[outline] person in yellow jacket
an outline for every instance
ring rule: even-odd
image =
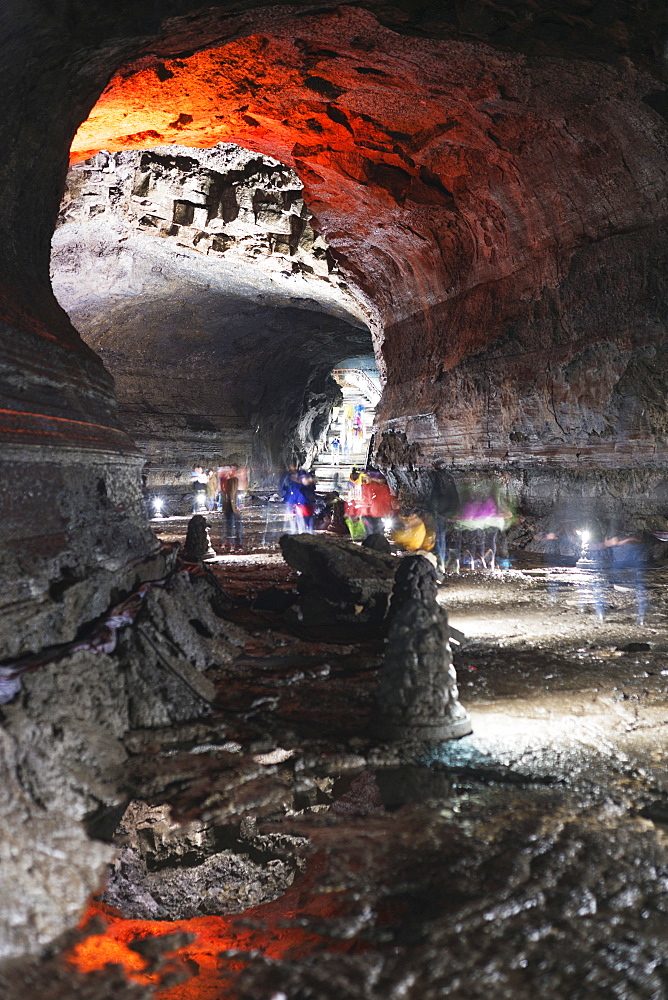
[[[414,552],[419,550],[424,551],[431,551],[434,547],[436,536],[436,528],[433,517],[428,514],[421,515],[414,511],[407,511],[397,517],[397,522],[391,534],[392,541],[405,551]]]

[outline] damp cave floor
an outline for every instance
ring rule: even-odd
[[[300,872],[285,896],[242,913],[155,925],[103,912],[77,932],[86,940],[115,940],[118,952],[101,950],[98,963],[74,963],[71,948],[49,959],[50,981],[42,996],[105,999],[155,995],[164,1000],[342,1000],[461,998],[467,1000],[668,998],[668,773],[668,570],[648,569],[642,581],[643,624],[638,623],[639,577],[622,573],[602,581],[587,563],[568,570],[533,566],[498,573],[447,575],[438,593],[452,624],[468,637],[454,652],[461,700],[472,716],[473,735],[446,744],[381,745],[369,736],[369,721],[382,658],[382,639],[362,631],[316,630],[292,618],[251,607],[257,594],[269,587],[291,589],[296,576],[283,562],[271,538],[258,551],[221,557],[210,565],[224,590],[238,601],[231,617],[249,636],[236,660],[210,672],[220,696],[212,717],[166,730],[131,734],[129,772],[137,796],[152,804],[169,803],[175,820],[231,824],[252,816],[259,836],[304,838]],[[127,963],[128,940],[178,931],[194,935],[190,942],[175,941],[166,961]],[[159,537],[177,541],[185,531],[185,523],[164,525]],[[103,965],[109,954],[121,965]]]

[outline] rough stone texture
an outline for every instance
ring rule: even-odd
[[[74,1],[64,10],[10,1],[3,6],[2,92],[6,97],[0,177],[8,195],[1,227],[3,374],[0,421],[7,443],[22,444],[13,461],[32,467],[42,460],[44,445],[69,476],[83,453],[102,457],[110,478],[123,480],[132,449],[119,428],[109,378],[55,301],[48,284],[49,243],[63,189],[70,140],[117,68],[124,64],[76,141],[75,155],[175,142],[204,146],[233,141],[292,166],[305,184],[304,199],[344,273],[366,304],[389,381],[380,414],[382,430],[405,430],[420,466],[457,444],[456,462],[511,462],[515,443],[522,474],[531,479],[537,461],[553,467],[555,454],[581,455],[588,468],[666,461],[660,438],[654,451],[652,407],[633,372],[666,331],[660,262],[665,251],[665,99],[661,17],[642,3],[588,2],[564,11],[550,3],[476,6],[367,3],[328,11],[329,4],[201,6],[191,0],[137,9]],[[128,515],[116,537],[120,561],[137,556],[134,519]],[[35,604],[47,641],[62,637],[64,625]],[[611,361],[600,365],[581,355],[587,345],[612,343]],[[14,486],[4,499],[10,519],[25,501]],[[282,351],[268,357],[267,367],[294,368]],[[55,580],[57,568],[42,556],[38,573]],[[91,596],[99,583],[95,557],[88,564]],[[82,548],[69,536],[63,550],[82,559]],[[98,505],[88,513],[98,523],[107,515]],[[46,512],[37,501],[35,521]]]
[[[407,555],[402,558],[395,573],[390,610],[391,615],[397,613],[404,604],[413,599],[431,605],[435,604],[438,589],[436,573],[430,561],[422,555]]]
[[[378,691],[377,730],[390,739],[405,739],[446,740],[468,735],[471,731],[471,719],[459,702],[456,673],[452,663],[447,614],[437,603],[436,570],[428,559],[419,554],[402,558],[396,573],[389,614],[389,626],[381,680]]]
[[[301,574],[298,584],[301,609],[306,619],[316,621],[348,620],[381,622],[386,613],[392,588],[397,559],[369,548],[355,545],[352,541],[310,534],[282,535],[279,542],[285,561]]]
[[[108,930],[92,939],[85,968],[99,968],[107,955],[128,955],[117,946],[146,934],[198,934],[179,954],[195,978],[181,989],[192,996],[228,994],[268,1000],[279,992],[321,1000],[384,1000],[388,997],[526,1000],[545,994],[577,1000],[604,1000],[617,995],[639,1000],[665,1000],[667,989],[662,961],[668,916],[666,901],[668,862],[664,827],[668,786],[662,750],[666,711],[666,570],[650,570],[647,583],[653,594],[652,651],[623,654],[613,648],[648,632],[634,623],[633,594],[608,586],[616,612],[601,625],[572,600],[549,603],[549,583],[574,596],[583,570],[555,574],[533,571],[453,578],[442,595],[455,614],[478,624],[477,640],[460,652],[462,692],[477,724],[475,735],[424,751],[424,746],[379,746],[363,736],[380,662],[365,648],[306,641],[254,618],[251,655],[222,674],[227,717],[147,733],[131,740],[134,752],[152,755],[153,779],[146,791],[195,817],[234,802],[236,810],[268,809],[257,830],[274,837],[298,834],[309,839],[306,868],[282,897],[237,917],[202,918],[168,927],[107,918]],[[286,812],[271,804],[272,792],[286,794]]]
[[[437,456],[469,471],[500,465],[512,470],[530,501],[550,506],[549,486],[569,501],[612,486],[631,508],[634,487],[661,488],[665,463],[662,356],[665,333],[665,72],[661,5],[610,0],[555,5],[551,0],[477,4],[366,3],[364,8],[295,2],[291,7],[175,0],[149,4],[7,0],[0,11],[3,45],[0,179],[5,196],[0,224],[0,431],[3,435],[2,504],[2,657],[70,637],[116,586],[126,590],[135,564],[155,547],[142,519],[137,486],[140,458],[120,428],[109,375],[79,337],[48,287],[49,254],[72,138],[119,66],[78,153],[177,141],[205,145],[234,140],[293,166],[305,184],[305,200],[342,268],[366,302],[388,377],[379,428],[405,443],[399,465],[425,467]],[[547,795],[523,830],[527,845],[540,829],[543,897],[532,897],[536,874],[524,859],[509,867],[503,846],[516,841],[517,805],[505,836],[475,871],[481,900],[495,876],[503,883],[497,911],[475,900],[458,925],[449,915],[415,963],[359,972],[366,995],[388,995],[388,982],[438,997],[456,974],[460,996],[468,991],[471,949],[481,957],[477,995],[516,996],[523,966],[506,968],[506,947],[530,963],[530,989],[577,995],[585,968],[602,983],[603,996],[629,991],[621,979],[631,969],[636,996],[662,996],[656,962],[666,931],[654,916],[637,947],[605,913],[588,921],[596,888],[632,935],[659,909],[664,850],[637,819],[619,819],[601,806],[590,838]],[[31,859],[26,831],[35,831],[34,846],[57,843],[57,830],[42,831],[43,812],[24,802],[15,777],[4,781],[23,824],[6,837],[15,879],[11,905],[34,893],[36,931],[27,942],[24,914],[10,909],[12,947],[34,947],[65,925],[94,878],[100,858],[87,851],[51,857],[51,875],[63,861],[53,898],[43,895],[42,848]],[[355,957],[337,982],[319,957],[312,978],[319,995],[350,993],[361,961]],[[249,992],[292,990],[290,969],[253,968]],[[267,353],[279,386],[303,354],[299,342],[293,355]],[[567,863],[584,844],[593,860],[585,888]],[[442,898],[453,883],[441,857],[452,838],[449,826],[438,841]],[[555,900],[556,926],[544,924],[542,900]],[[635,872],[637,893],[624,902],[624,876]],[[472,868],[462,860],[459,887],[469,892]],[[71,614],[58,601],[74,575]],[[484,810],[474,840],[485,843],[489,813]],[[528,930],[522,915],[536,900],[536,922]],[[558,941],[549,960],[543,959],[546,938]],[[97,491],[98,469],[104,468],[105,491]],[[620,877],[619,853],[630,856]],[[575,970],[563,959],[576,950]]]
[[[551,33],[538,13],[518,35],[518,15],[496,9],[464,18],[467,33],[499,37],[525,54],[450,39],[464,15],[429,16],[422,38],[409,38],[381,28],[372,15],[347,8],[315,19],[301,18],[297,30],[268,32],[181,61],[165,60],[165,71],[142,65],[114,80],[75,141],[77,156],[104,143],[116,149],[144,145],[150,130],[158,139],[203,144],[218,135],[222,95],[227,137],[293,165],[305,184],[306,199],[337,260],[369,308],[388,381],[379,412],[379,430],[405,432],[420,466],[438,459],[479,471],[499,464],[517,467],[531,481],[537,463],[556,466],[553,479],[558,488],[561,464],[574,461],[598,468],[667,462],[661,422],[654,414],[662,363],[655,353],[665,336],[666,177],[666,131],[656,67],[645,44],[641,70],[626,56],[616,63],[581,59],[585,52],[607,60],[621,39],[632,52],[636,9],[631,4],[625,18],[593,41],[606,17],[599,9],[593,21],[568,18]],[[247,66],[254,66],[257,87],[247,87]],[[639,380],[634,373],[649,366],[651,378]],[[121,111],[127,116],[121,136],[116,125]],[[569,41],[579,58],[566,58]]]
[[[270,850],[260,852],[249,837],[234,838],[234,845],[222,850],[221,831],[200,822],[180,825],[169,820],[167,807],[149,807],[142,803],[131,803],[116,831],[116,841],[123,845],[110,870],[102,901],[120,909],[125,917],[149,920],[171,920],[239,912],[281,895],[293,881],[296,868],[294,857],[286,860]],[[295,846],[296,838],[285,838],[291,845]]]
[[[86,453],[70,447],[65,453],[46,448],[5,448],[0,466],[0,495],[3,586],[0,601],[0,659],[22,655],[58,641],[71,641],[82,625],[95,619],[115,601],[115,594],[130,591],[143,581],[160,578],[166,573],[166,559],[147,523],[138,482],[139,461],[135,455],[123,460],[98,453]]]
[[[113,849],[87,835],[109,837],[118,821],[117,809],[123,805],[126,753],[121,740],[130,727],[168,725],[207,714],[213,694],[201,672],[230,658],[229,649],[239,642],[239,630],[223,622],[213,611],[216,586],[209,578],[174,574],[164,587],[155,587],[149,594],[137,625],[124,630],[113,655],[81,651],[23,676],[23,691],[13,703],[3,707],[0,736],[3,795],[0,799],[1,911],[0,958],[4,959],[27,952],[34,953],[77,921],[87,898],[98,889]]]
[[[271,478],[294,450],[304,458],[311,443],[319,437],[338,391],[328,373],[346,354],[371,347],[360,304],[354,300],[322,237],[314,232],[296,173],[274,160],[225,143],[207,151],[168,146],[145,152],[103,153],[71,169],[52,246],[52,277],[55,293],[88,344],[100,354],[115,379],[120,419],[147,459],[145,473],[149,486],[185,482],[193,461],[216,467],[231,461],[251,466],[255,480]]]
[[[187,561],[198,563],[205,559],[215,557],[215,552],[211,546],[210,531],[206,518],[202,515],[194,515],[189,521],[185,540],[182,551],[183,558]]]

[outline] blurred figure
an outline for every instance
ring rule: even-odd
[[[206,474],[207,480],[206,484],[205,497],[206,510],[211,511],[218,509],[219,489],[219,480],[217,471],[212,469],[207,469]]]
[[[315,476],[303,469],[298,470],[296,465],[291,464],[281,479],[280,486],[281,495],[285,505],[285,523],[286,531],[290,533],[311,533],[313,529],[313,523],[316,502],[315,489]]]
[[[206,499],[207,477],[201,465],[197,465],[193,467],[190,477],[193,493],[193,513],[196,514],[206,510]]]
[[[340,438],[337,436],[331,440],[330,445],[332,456],[333,466],[339,466],[340,460],[340,451],[341,443]]]
[[[391,534],[392,541],[404,551],[413,552],[420,550],[427,550],[425,546],[429,544],[425,522],[417,511],[404,508],[401,513],[397,515],[396,522]],[[433,535],[431,544],[433,548]]]
[[[639,626],[644,624],[647,608],[647,596],[644,577],[645,553],[641,539],[635,536],[606,535],[601,542],[588,542],[582,553],[592,561],[594,573],[591,588],[591,595],[595,613],[599,621],[604,621],[606,609],[606,592],[610,584],[635,592],[636,602],[636,621]]]
[[[349,537],[349,532],[345,517],[345,504],[338,492],[333,491],[325,496],[325,511],[320,521],[316,521],[315,526],[316,530],[323,531],[327,533],[342,537]]]
[[[460,562],[468,562],[471,570],[477,568],[494,570],[496,566],[497,543],[499,532],[505,531],[513,521],[513,513],[501,505],[496,495],[496,490],[492,487],[486,495],[473,498],[463,503],[459,517],[453,520],[453,525],[457,530],[456,572],[459,571]]]
[[[351,537],[358,540],[365,537],[367,530],[362,517],[366,512],[366,508],[363,493],[363,485],[366,481],[366,477],[357,467],[353,467],[350,473],[345,509],[345,517]]]
[[[316,504],[315,477],[312,471],[299,470],[297,479],[298,495],[295,499],[294,506],[296,533],[312,533],[314,529],[314,519]]]
[[[358,403],[354,405],[353,428],[353,434],[355,438],[362,438],[364,434],[363,425],[363,418],[364,408],[362,404]]]
[[[362,483],[361,490],[364,513],[363,518],[368,534],[375,533],[384,534],[384,519],[389,518],[393,515],[396,505],[396,501],[383,475],[375,470],[366,470],[366,481]]]
[[[298,469],[296,464],[293,462],[288,465],[286,470],[281,477],[279,484],[279,492],[284,504],[284,531],[287,533],[295,533],[294,511],[293,506],[298,484]]]
[[[238,482],[237,499],[237,508],[240,509],[245,506],[248,488],[248,469],[244,466],[235,465],[234,468],[236,477]]]
[[[223,521],[222,523],[221,548],[232,552],[241,551],[243,544],[243,526],[237,503],[239,481],[236,474],[236,466],[230,466],[228,475],[221,479],[221,494]]]
[[[342,448],[344,456],[349,456],[351,449],[351,445],[353,418],[353,407],[351,403],[347,403],[342,407],[341,416],[341,426]]]
[[[442,468],[435,468],[432,475],[432,488],[428,503],[430,511],[435,520],[435,540],[434,551],[437,561],[437,570],[444,573],[448,560],[448,528],[453,535],[452,519],[457,517],[460,509],[460,500],[456,484],[452,476]]]

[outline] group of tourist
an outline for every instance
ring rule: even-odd
[[[461,497],[452,483],[444,485],[436,478],[430,495],[417,505],[397,499],[384,476],[375,468],[352,468],[345,490],[318,494],[315,472],[292,463],[280,479],[279,490],[285,509],[283,530],[288,533],[323,532],[362,541],[372,536],[387,537],[402,551],[433,551],[439,570],[458,572],[461,566],[492,570],[498,565],[507,565],[507,554],[503,550],[499,561],[498,545],[513,516],[492,489],[467,497]],[[220,466],[216,469],[196,465],[192,471],[193,513],[220,511],[222,515],[221,550],[236,553],[243,547],[243,525],[240,509],[247,484],[247,470],[237,465]]]
[[[193,492],[193,514],[201,514],[205,511],[220,511],[223,516],[223,524],[221,542],[221,550],[233,552],[238,551],[243,547],[243,524],[239,508],[242,506],[247,484],[247,472],[245,468],[237,465],[220,466],[216,469],[208,468],[205,473],[203,466],[195,465],[191,474],[191,481]]]
[[[395,507],[395,501],[382,474],[374,470],[362,471],[354,467],[351,471],[347,489],[343,498],[337,490],[321,496],[316,493],[316,480],[313,470],[299,469],[296,464],[291,464],[282,477],[280,483],[280,494],[285,505],[285,529],[290,533],[321,531],[357,539],[384,530],[383,519],[391,515]]]

